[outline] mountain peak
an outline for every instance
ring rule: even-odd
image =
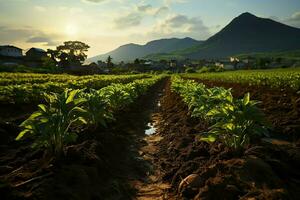
[[[243,17],[253,17],[257,18],[258,17],[253,14],[248,12],[244,12],[246,13],[243,13],[236,18]]]
[[[248,12],[247,12],[240,15],[234,19],[219,32],[210,38],[197,48],[193,48],[192,58],[221,58],[239,54],[258,52],[281,51],[295,50],[300,48],[300,29],[295,28],[267,18],[258,17]]]

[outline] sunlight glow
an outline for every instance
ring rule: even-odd
[[[68,24],[70,25],[67,25],[65,29],[65,33],[69,36],[73,36],[77,35],[78,31],[78,27],[77,26],[73,24]]]

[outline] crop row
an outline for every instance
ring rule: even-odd
[[[251,85],[256,85],[269,86],[269,87],[282,89],[285,88],[295,90],[297,91],[300,90],[300,69],[275,69],[271,70],[254,70],[232,71],[214,73],[192,74],[184,75],[184,77],[191,78],[195,78],[203,80],[219,81],[239,83]]]
[[[88,80],[95,81],[104,79],[108,79],[125,78],[129,76],[136,77],[143,77],[147,75],[121,75],[117,76],[113,75],[93,75],[81,76],[77,76],[62,74],[55,75],[53,74],[43,74],[21,73],[0,73],[0,86],[16,85],[27,84],[40,84],[48,82],[58,82],[56,83],[70,82]]]
[[[15,140],[19,140],[25,136],[34,136],[35,140],[33,147],[40,148],[46,148],[47,152],[52,155],[58,156],[62,155],[65,146],[69,143],[76,141],[79,132],[88,127],[96,128],[100,125],[105,126],[110,121],[114,119],[114,113],[133,102],[139,96],[143,94],[155,83],[163,77],[158,75],[157,77],[148,79],[136,80],[127,84],[113,84],[99,90],[90,89],[80,90],[74,90],[66,89],[62,94],[54,93],[45,95],[46,104],[42,104],[38,105],[38,111],[34,112],[31,116],[20,125],[23,130]]]
[[[81,78],[78,80],[74,80],[70,79],[66,81],[62,82],[57,81],[51,82],[53,81],[42,83],[29,83],[17,85],[0,86],[0,103],[7,104],[12,104],[10,103],[19,104],[33,102],[38,102],[42,99],[43,93],[55,92],[59,93],[63,92],[65,88],[76,89],[89,88],[96,89],[100,89],[113,83],[128,83],[135,80],[145,78],[149,78],[152,76],[146,75],[122,75],[120,76],[94,76],[84,77],[85,79]]]
[[[234,99],[231,93],[231,89],[227,89],[220,87],[207,88],[204,84],[195,82],[191,80],[186,80],[176,77],[172,79],[172,90],[180,95],[185,103],[187,104],[192,116],[207,122],[210,126],[207,133],[201,133],[201,140],[209,142],[214,142],[218,140],[233,148],[240,148],[250,143],[252,139],[263,135],[267,135],[269,125],[265,120],[262,112],[256,107],[257,101],[250,100],[250,93],[245,94],[243,99]]]

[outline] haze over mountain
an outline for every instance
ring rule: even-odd
[[[249,13],[244,13],[234,19],[224,28],[222,30],[199,45],[196,45],[191,48],[172,52],[168,57],[181,57],[194,59],[207,58],[222,58],[234,55],[246,53],[265,52],[271,52],[286,51],[300,49],[300,29],[283,24],[270,19],[261,18]],[[164,55],[152,55],[148,57],[154,59],[162,56],[166,57],[165,53]]]
[[[250,13],[244,13],[235,18],[225,27],[220,31],[205,41],[198,41],[191,38],[177,39],[178,38],[156,40],[149,42],[145,45],[129,44],[125,45],[105,54],[90,58],[87,60],[90,61],[105,60],[109,55],[113,57],[114,61],[130,61],[136,58],[144,58],[156,60],[163,58],[171,59],[173,58],[180,59],[189,58],[193,59],[210,58],[222,58],[239,54],[263,52],[274,52],[295,50],[300,49],[300,29],[289,26],[270,19],[262,18],[256,16]]]
[[[202,43],[202,41],[198,41],[188,37],[185,38],[181,39],[176,38],[164,39],[163,39],[151,41],[144,45],[132,44],[134,43],[124,45],[119,47],[116,49],[105,54],[100,55],[93,57],[87,59],[88,62],[95,62],[99,60],[105,61],[109,55],[110,56],[112,57],[114,62],[127,61],[132,61],[137,58],[142,58],[150,54],[167,53],[174,51],[188,48]]]

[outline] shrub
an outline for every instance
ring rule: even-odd
[[[195,73],[196,72],[194,68],[190,67],[189,67],[185,69],[185,73]]]

